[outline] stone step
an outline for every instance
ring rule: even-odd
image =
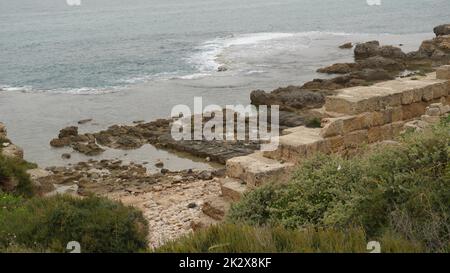
[[[225,216],[230,208],[230,203],[225,200],[224,198],[218,197],[217,198],[206,200],[202,206],[202,212],[213,219],[219,221],[223,220]]]
[[[279,142],[278,148],[274,151],[264,152],[264,156],[276,160],[286,161],[288,162],[295,163],[304,158],[306,158],[320,151],[323,152],[327,152],[326,147],[327,149],[326,142],[321,135],[321,128],[309,128],[302,126],[288,129],[283,132],[288,134],[283,135],[278,138]]]
[[[449,88],[449,81],[441,79],[436,79],[436,73],[431,73],[426,76],[416,79],[404,78],[378,83],[371,86],[362,86],[342,89],[338,90],[336,95],[327,97],[325,105],[326,111],[354,115],[366,112],[371,112],[383,110],[387,107],[394,107],[422,102],[429,102],[448,96]]]
[[[224,199],[230,202],[238,202],[246,191],[247,191],[247,187],[245,183],[243,181],[227,177],[228,178],[222,178],[220,182],[222,195]]]
[[[233,158],[228,160],[226,164],[226,173],[228,177],[237,179],[241,180],[245,182],[249,188],[254,188],[259,186],[276,178],[276,176],[285,172],[289,168],[294,165],[291,163],[283,163],[263,156],[263,152],[255,152],[255,153],[245,156]]]

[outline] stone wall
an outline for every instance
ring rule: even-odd
[[[450,66],[443,66],[433,73],[417,78],[401,78],[376,84],[372,86],[350,88],[338,90],[336,95],[327,97],[325,105],[322,111],[329,117],[322,120],[322,128],[317,129],[298,127],[285,130],[285,135],[279,137],[279,148],[275,151],[265,152],[264,156],[272,159],[293,162],[297,162],[316,153],[337,153],[353,149],[363,144],[369,144],[387,140],[392,140],[404,130],[407,123],[418,119],[428,123],[437,122],[440,116],[450,112]]]

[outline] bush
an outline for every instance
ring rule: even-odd
[[[46,198],[34,198],[26,200],[2,194],[0,198],[0,249],[12,250],[19,249],[38,251],[65,252],[67,243],[71,241],[76,241],[80,243],[82,252],[137,252],[147,248],[147,235],[148,231],[147,224],[141,212],[135,209],[104,198],[92,197],[81,199],[68,196],[58,196]]]
[[[398,234],[407,239],[423,243],[427,251],[450,251],[450,129],[449,122],[443,121],[440,125],[421,134],[416,133],[405,136],[401,145],[382,148],[348,160],[335,155],[319,155],[307,161],[299,167],[292,179],[286,185],[280,186],[269,185],[247,194],[240,203],[232,207],[229,217],[231,222],[242,222],[259,225],[267,225],[281,224],[286,227],[293,228],[305,227],[344,228],[351,226],[362,226],[369,236],[380,236],[388,232]]]
[[[200,231],[169,243],[155,250],[157,252],[194,253],[206,253],[210,252],[229,253],[346,253],[359,253],[370,252],[366,249],[368,241],[362,228],[351,228],[345,231],[333,229],[305,229],[301,230],[287,229],[279,226],[275,227],[258,227],[245,225],[223,224],[217,226],[213,226],[205,230]],[[389,235],[379,239],[382,248],[381,252],[421,252],[422,248],[417,244],[408,241],[397,236]]]
[[[37,167],[36,166],[21,159],[17,159],[5,157],[0,154],[0,191],[6,183],[11,183],[9,182],[14,181],[18,184],[12,192],[17,195],[22,195],[26,197],[30,197],[34,195],[34,190],[29,175],[25,172],[29,169]]]

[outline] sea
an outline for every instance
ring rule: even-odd
[[[130,124],[138,119],[148,121],[169,116],[173,107],[179,104],[192,105],[195,97],[202,97],[204,105],[211,104],[225,105],[248,104],[250,91],[257,89],[269,91],[282,86],[299,85],[314,78],[328,77],[315,72],[317,68],[337,62],[353,61],[352,50],[342,50],[337,47],[346,42],[357,43],[376,39],[382,43],[400,46],[406,52],[418,49],[422,40],[432,38],[434,26],[449,22],[450,4],[448,0],[195,0],[0,0],[0,122],[6,123],[9,137],[25,150],[25,158],[42,166],[71,164],[88,158],[73,152],[71,160],[62,161],[61,154],[71,149],[52,149],[48,142],[56,136],[61,128],[77,124],[81,119],[92,119],[92,122],[79,126],[80,132],[95,132],[116,124]],[[138,163],[162,160],[169,169],[195,168],[209,168],[210,164],[202,160],[157,149],[149,144],[140,149],[128,151],[110,149],[94,159],[117,158]],[[218,72],[218,67],[225,67],[226,71]]]

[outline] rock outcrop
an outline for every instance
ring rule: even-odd
[[[450,35],[450,24],[443,24],[445,25],[440,25],[434,28],[433,30],[436,35],[437,36]]]

